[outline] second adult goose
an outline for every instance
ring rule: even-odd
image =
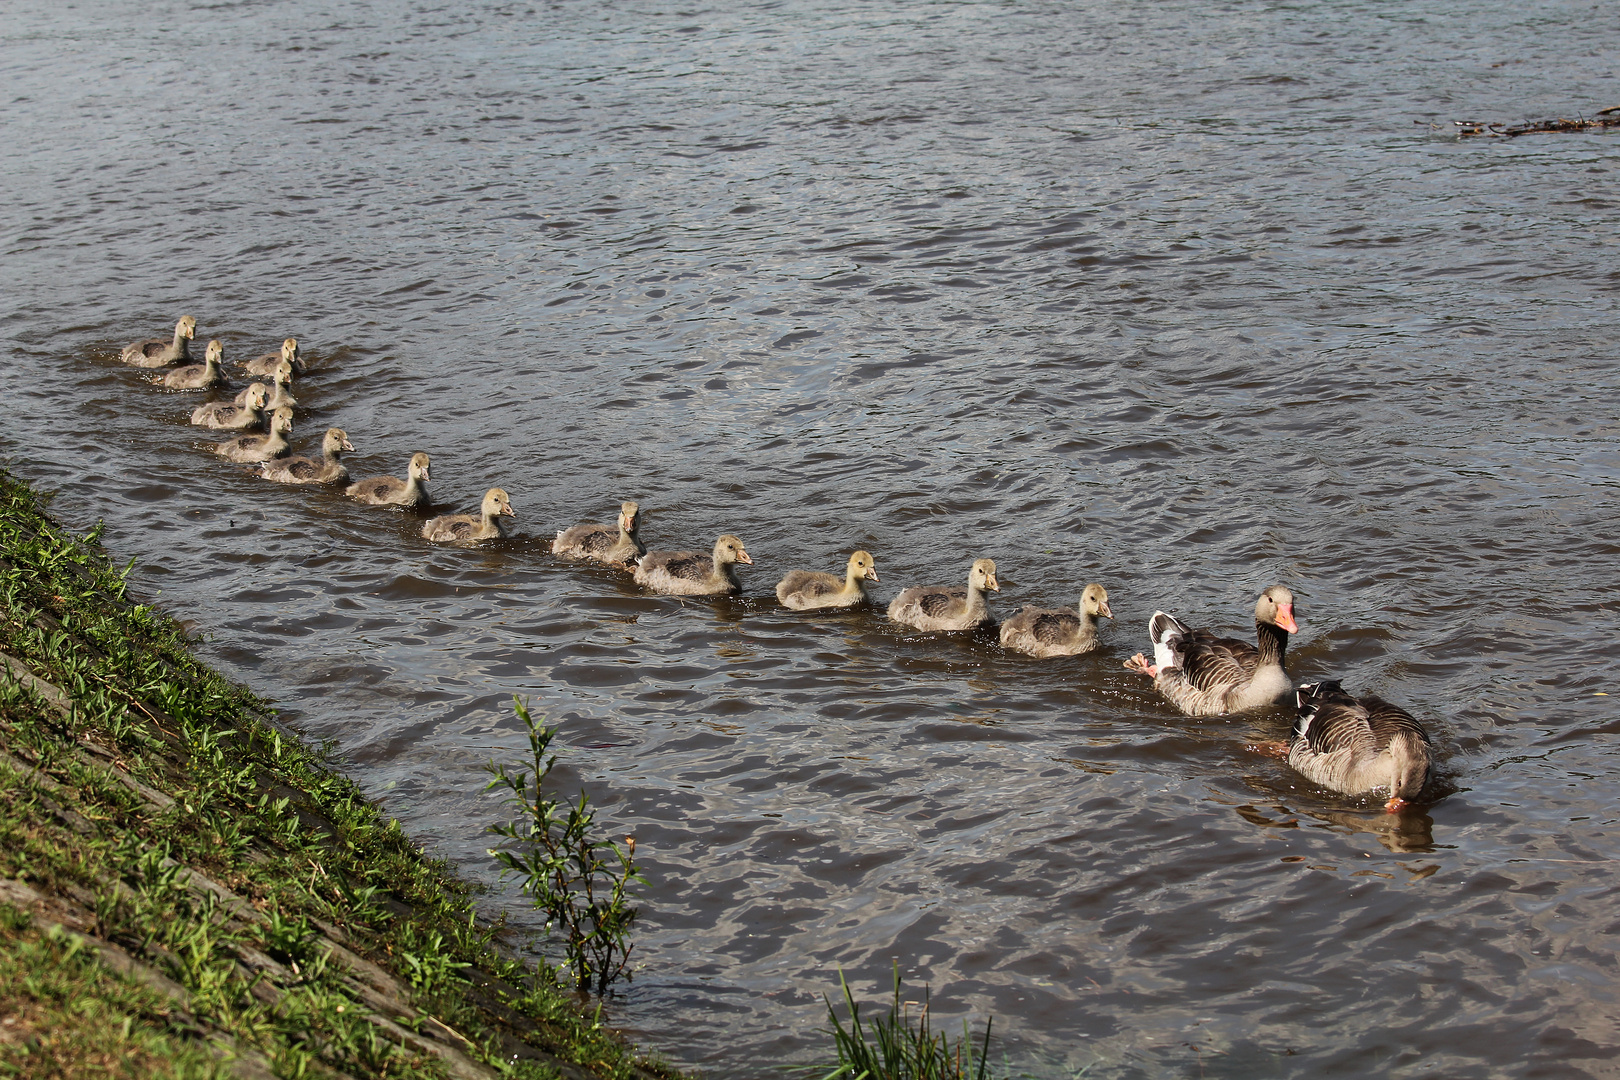
[[[1095,649],[1099,642],[1099,618],[1113,618],[1106,591],[1100,583],[1090,583],[1084,589],[1077,609],[1044,609],[1028,607],[1001,625],[1000,638],[1003,648],[1039,658],[1047,658],[1082,654]]]
[[[999,592],[995,562],[990,559],[979,559],[972,564],[966,587],[942,586],[913,587],[903,590],[890,604],[887,614],[890,619],[925,631],[950,631],[971,629],[990,620],[984,594],[986,590]]]
[[[268,377],[272,376],[278,363],[285,360],[290,364],[294,375],[301,377],[306,372],[306,367],[299,354],[299,346],[296,338],[288,337],[283,343],[279,353],[268,353],[243,363],[243,367],[251,375]]]
[[[1265,706],[1285,694],[1293,687],[1284,667],[1288,633],[1297,632],[1291,591],[1279,584],[1266,589],[1257,600],[1254,613],[1257,631],[1257,646],[1233,638],[1218,638],[1206,630],[1194,629],[1162,611],[1150,618],[1149,633],[1156,652],[1152,664],[1140,652],[1124,663],[1126,668],[1149,676],[1161,694],[1185,714],[1196,716],[1220,715]]]
[[[348,483],[350,479],[348,471],[341,461],[341,452],[355,450],[342,429],[332,428],[325,433],[322,445],[322,459],[318,461],[302,456],[266,463],[263,470],[265,478],[278,482],[295,484],[332,483]]]
[[[642,557],[634,573],[635,582],[660,593],[671,595],[726,595],[740,592],[741,584],[735,573],[735,563],[753,564],[740,539],[733,534],[722,534],[717,540],[711,554],[686,551],[650,551]]]
[[[268,411],[283,407],[294,408],[298,403],[289,390],[293,375],[291,365],[285,360],[280,360],[270,376],[273,380],[265,406]],[[243,390],[235,399],[235,405],[245,405],[247,390]]]
[[[403,481],[391,476],[372,477],[355,482],[345,489],[345,495],[367,505],[383,505],[409,507],[427,506],[430,501],[426,485],[430,478],[430,456],[419,451],[410,458],[407,471],[408,479]]]
[[[233,461],[248,463],[266,462],[287,454],[290,448],[288,439],[293,427],[292,409],[283,408],[275,411],[270,420],[270,432],[261,436],[242,436],[214,445],[214,452]]]
[[[225,377],[221,367],[223,349],[221,341],[214,339],[206,346],[204,363],[200,365],[190,365],[151,377],[154,382],[170,389],[209,389],[224,385]]]
[[[423,524],[421,535],[428,540],[443,542],[463,542],[497,538],[505,535],[503,523],[498,519],[503,516],[516,518],[507,493],[501,488],[492,488],[484,495],[479,515],[447,515],[434,518]]]
[[[135,366],[149,368],[162,367],[189,360],[189,342],[194,338],[196,322],[192,316],[186,315],[177,322],[172,339],[157,338],[134,342],[124,347],[120,357],[123,362]]]
[[[268,392],[262,384],[254,383],[245,390],[244,404],[238,405],[216,402],[199,406],[192,412],[191,424],[219,430],[246,430],[261,427],[265,419],[264,410]]]
[[[1432,765],[1432,743],[1416,719],[1399,707],[1372,695],[1357,697],[1345,692],[1338,680],[1302,685],[1295,694],[1299,711],[1287,757],[1288,764],[1317,784],[1346,794],[1357,795],[1388,792],[1385,811],[1396,813],[1420,795],[1429,778]]]
[[[552,553],[571,557],[589,559],[616,566],[627,566],[647,551],[639,538],[640,512],[636,501],[622,502],[616,525],[584,524],[559,531],[552,545]]]
[[[871,602],[866,583],[879,581],[873,557],[863,549],[851,554],[843,579],[825,572],[798,570],[790,571],[777,586],[776,595],[783,605],[794,610],[810,610],[838,607],[848,607]]]

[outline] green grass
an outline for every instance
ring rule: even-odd
[[[830,1001],[826,1003],[839,1064],[821,1080],[985,1080],[987,1073],[992,1021],[987,1023],[977,1054],[966,1022],[960,1039],[955,1041],[932,1029],[926,988],[923,1001],[914,1014],[910,1004],[902,1000],[900,975],[897,964],[894,973],[893,1001],[886,1013],[865,1021],[846,981],[840,972],[840,985],[849,1020],[847,1028]]]
[[[22,1016],[28,1035],[0,1038],[0,1075],[97,1075],[102,1059],[141,1062],[109,1075],[211,1075],[219,1045],[235,1045],[280,1076],[447,1076],[441,1045],[506,1076],[552,1076],[558,1058],[605,1078],[674,1075],[643,1060],[588,1013],[546,966],[525,965],[499,949],[497,930],[478,920],[469,888],[409,840],[329,759],[278,726],[268,705],[200,663],[174,621],[127,596],[128,567],[114,567],[96,545],[100,529],[78,539],[49,520],[38,497],[8,474],[0,473],[0,648],[72,698],[67,716],[10,677],[0,675],[0,875],[48,898],[31,919],[13,904],[0,925],[0,1016]],[[157,1000],[107,968],[81,940],[116,949],[181,993]],[[48,980],[31,973],[47,957],[60,958]]]
[[[157,1076],[204,1080],[225,1074],[223,1062],[185,1034],[168,999],[111,975],[84,946],[83,939],[60,932],[42,933],[33,927],[28,914],[0,902],[0,1017],[0,1077],[61,1078],[90,1076],[127,1077],[136,1080]]]

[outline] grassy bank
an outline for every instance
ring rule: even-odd
[[[172,619],[127,597],[124,578],[91,537],[74,538],[49,519],[34,492],[0,472],[0,884],[0,1076],[482,1077],[661,1078],[676,1074],[642,1058],[597,1022],[550,974],[504,956],[473,909],[466,886],[408,840],[339,770],[277,727],[264,703],[199,663]]]

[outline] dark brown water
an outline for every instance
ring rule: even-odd
[[[1009,1067],[1043,1077],[1616,1076],[1620,489],[1618,313],[1617,134],[1456,142],[1451,118],[1516,121],[1620,104],[1620,23],[1600,4],[781,3],[748,5],[78,4],[23,2],[4,9],[0,452],[18,473],[59,490],[56,511],[137,562],[136,584],[204,634],[209,658],[278,702],[299,731],[338,742],[368,788],[434,848],[488,881],[484,762],[518,755],[514,693],[563,726],[566,786],[586,785],[614,829],[634,832],[649,871],[636,981],[613,1015],[639,1038],[718,1080],[753,1078],[824,1054],[822,999],[843,971],[874,998],[896,962],[945,1024],[993,1013]],[[1301,599],[1291,668],[1405,703],[1444,748],[1443,799],[1402,818],[1318,790],[1243,744],[1287,733],[1288,711],[1188,722],[1121,668],[1155,607],[1243,635],[1256,593],[1276,581]],[[511,492],[522,536],[475,552],[426,545],[410,517],[269,484],[196,450],[187,397],[145,387],[115,354],[189,313],[238,360],[297,335],[316,368],[298,387],[300,449],[334,423],[350,433],[356,475],[402,472],[412,451],[430,451],[438,497],[464,509],[497,482]],[[1085,581],[1103,581],[1118,619],[1093,657],[1027,662],[985,641],[903,633],[876,613],[805,616],[778,609],[770,591],[788,568],[837,569],[855,546],[876,554],[883,602],[905,585],[963,579],[973,557],[995,557],[1004,587],[993,609],[1075,602]],[[713,603],[644,596],[622,575],[553,560],[546,544],[559,526],[610,518],[623,498],[640,500],[654,547],[701,547],[734,530],[755,557],[744,599]]]

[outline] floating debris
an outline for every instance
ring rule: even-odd
[[[1535,121],[1516,125],[1507,125],[1483,121],[1461,120],[1451,121],[1459,136],[1482,136],[1511,138],[1527,134],[1553,132],[1571,132],[1620,127],[1620,104],[1597,111],[1590,119],[1583,116],[1576,119],[1561,118]]]

